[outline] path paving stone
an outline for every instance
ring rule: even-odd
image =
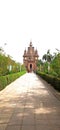
[[[0,91],[0,130],[60,130],[60,101],[57,97],[55,93],[56,91],[48,84],[43,80],[37,76],[33,73],[26,73],[26,74],[19,78],[15,81],[6,87],[4,90]]]

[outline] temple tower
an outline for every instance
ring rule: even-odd
[[[27,51],[26,48],[23,55],[23,61],[26,68],[28,72],[36,71],[37,67],[36,65],[39,55],[38,57],[38,52],[36,48],[36,51],[32,45],[32,42],[30,42],[30,44]]]

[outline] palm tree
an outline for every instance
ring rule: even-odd
[[[50,49],[49,51],[48,49],[47,54],[44,54],[42,59],[46,61],[48,64],[48,73],[50,70],[50,63],[53,57],[50,53]]]

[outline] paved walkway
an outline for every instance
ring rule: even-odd
[[[28,73],[18,79],[14,82],[7,86],[4,90],[0,92],[0,130],[60,130],[60,102],[54,95],[50,90],[50,86],[45,82],[41,79],[40,79],[33,73]]]

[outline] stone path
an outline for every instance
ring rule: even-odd
[[[52,92],[51,93],[50,87],[47,83],[40,78],[40,79],[33,73],[27,73],[9,85],[2,91],[0,93],[0,130],[60,130],[60,101],[56,98]]]

